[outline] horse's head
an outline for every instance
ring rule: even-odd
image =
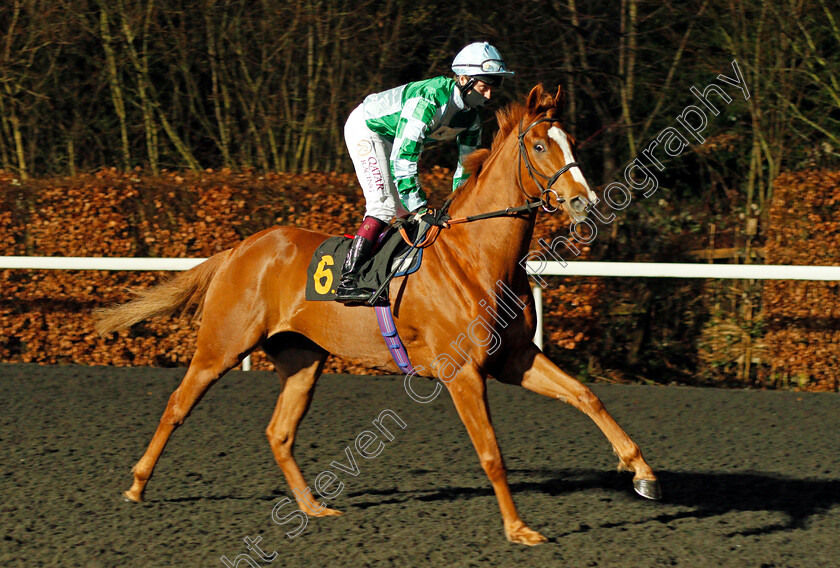
[[[558,117],[563,107],[565,96],[560,86],[553,97],[539,83],[529,94],[526,105],[528,115],[519,123],[520,182],[522,190],[531,200],[540,199],[547,210],[555,210],[560,202],[575,222],[586,218],[589,205],[597,202],[597,197],[589,187],[581,169],[574,156],[574,141],[562,128]]]

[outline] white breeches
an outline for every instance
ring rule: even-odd
[[[409,213],[403,206],[392,178],[389,159],[392,149],[392,142],[369,130],[365,122],[361,104],[350,115],[346,123],[344,132],[346,144],[354,165],[355,171],[363,191],[366,202],[365,216],[371,216],[387,223],[395,216],[404,216]]]

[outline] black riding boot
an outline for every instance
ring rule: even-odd
[[[369,260],[373,247],[373,243],[364,237],[356,235],[347,256],[342,269],[341,281],[336,291],[336,301],[343,303],[365,303],[376,290],[359,288],[358,283],[359,272],[362,266]]]

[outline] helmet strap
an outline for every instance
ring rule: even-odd
[[[468,80],[464,85],[458,84],[458,87],[461,92],[462,98],[465,99],[467,94],[474,86],[478,80],[472,76],[468,76]]]

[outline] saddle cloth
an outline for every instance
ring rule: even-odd
[[[376,290],[390,277],[403,276],[418,271],[422,261],[422,249],[408,245],[396,227],[392,226],[380,237],[373,257],[361,267],[359,281],[359,287]],[[353,239],[341,236],[330,238],[320,245],[313,255],[308,267],[305,294],[307,301],[335,301],[335,295],[341,276],[341,269]],[[428,223],[421,222],[407,222],[401,223],[413,243],[420,243],[429,227]],[[378,300],[387,303],[387,286]]]

